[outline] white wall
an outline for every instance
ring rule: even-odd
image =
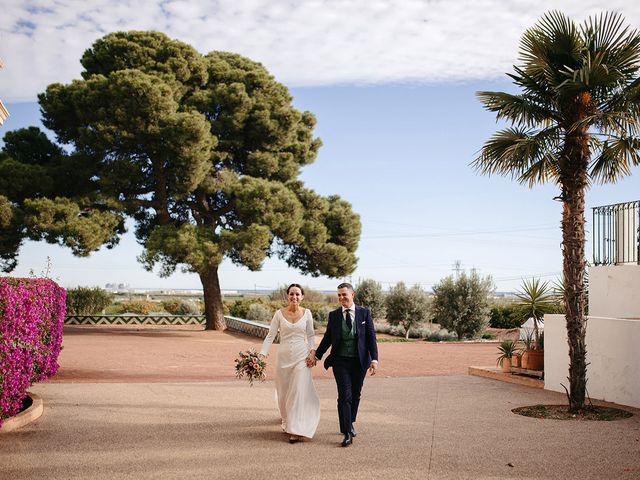
[[[615,266],[595,266],[589,268],[589,315],[597,317],[622,318],[640,318],[640,265],[619,265]]]
[[[640,408],[640,347],[640,320],[630,320],[596,317],[590,316],[587,323],[586,341],[587,355],[587,388],[589,396],[593,399],[598,399]],[[545,389],[565,393],[561,383],[569,388],[568,375],[569,362],[565,315],[545,315]]]

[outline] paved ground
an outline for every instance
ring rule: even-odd
[[[340,449],[335,408],[335,384],[318,370],[316,383],[321,400],[322,418],[314,440],[290,446],[279,429],[272,380],[250,388],[244,381],[228,380],[228,365],[240,349],[260,342],[223,333],[147,332],[104,332],[98,333],[66,332],[61,372],[56,381],[33,387],[45,400],[45,413],[39,420],[19,431],[0,436],[0,480],[37,479],[266,479],[308,478],[313,479],[567,479],[640,479],[640,410],[630,419],[607,422],[591,422],[536,420],[512,414],[512,407],[540,403],[555,404],[564,400],[561,394],[459,374],[447,370],[467,367],[450,365],[477,354],[469,363],[477,364],[488,354],[489,364],[494,364],[495,346],[449,345],[449,350],[433,344],[381,344],[381,375],[366,380],[357,437],[352,448]],[[168,367],[181,372],[192,360],[198,373],[212,377],[186,381]],[[412,367],[423,368],[421,376],[391,375],[395,371],[408,375]],[[443,370],[425,365],[436,357]],[[211,370],[211,364],[226,363],[222,370]],[[81,370],[93,378],[82,379]]]

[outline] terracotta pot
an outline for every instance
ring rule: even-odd
[[[521,364],[521,356],[516,354],[514,354],[511,358],[511,366],[513,367],[520,368]]]
[[[502,372],[507,373],[508,373],[511,371],[512,359],[507,357],[502,359],[502,365],[501,363]]]
[[[540,371],[544,370],[544,350],[530,350],[527,352],[527,364],[526,368],[530,370],[536,370]]]

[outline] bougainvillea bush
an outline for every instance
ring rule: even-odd
[[[34,383],[42,381],[55,375],[58,369],[58,358],[62,341],[62,331],[66,307],[66,291],[51,280],[38,278],[26,279],[4,277],[0,279],[0,426],[4,418],[16,415],[20,410],[28,388]]]

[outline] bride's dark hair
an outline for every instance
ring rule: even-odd
[[[303,296],[304,296],[304,290],[302,286],[296,283],[294,283],[289,285],[286,292],[289,294],[291,288],[295,287],[299,288]]]

